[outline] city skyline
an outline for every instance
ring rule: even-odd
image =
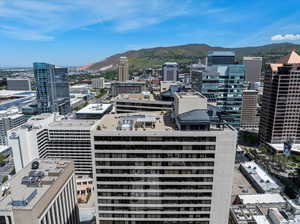
[[[53,64],[76,66],[82,65],[101,60],[116,53],[143,48],[178,45],[192,43],[204,43],[216,46],[232,47],[251,46],[284,42],[300,43],[300,27],[296,22],[300,13],[297,9],[297,1],[289,0],[284,2],[262,1],[241,2],[237,1],[197,1],[193,0],[187,1],[142,1],[130,0],[114,1],[113,5],[108,1],[82,1],[72,2],[68,0],[58,1],[46,1],[26,0],[26,4],[17,0],[11,1],[1,0],[0,5],[0,34],[1,50],[7,53],[0,58],[0,66],[30,66],[35,61],[46,61]]]

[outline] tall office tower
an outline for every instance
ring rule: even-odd
[[[79,224],[79,216],[76,193],[76,185],[74,173],[74,166],[71,161],[53,160],[46,160],[38,159],[28,165],[17,173],[15,176],[2,186],[1,192],[0,209],[0,223],[5,224]]]
[[[37,93],[37,99],[38,109],[39,113],[45,113],[58,112],[61,114],[66,114],[71,112],[70,101],[69,87],[67,73],[68,73],[67,68],[57,68],[53,65],[45,63],[34,63],[33,66],[36,83]]]
[[[162,81],[178,81],[179,66],[178,65],[176,62],[167,62],[163,64],[162,69]]]
[[[208,66],[215,65],[224,65],[235,64],[235,53],[231,51],[209,51],[208,54],[207,60],[207,64]]]
[[[128,69],[128,61],[127,57],[123,56],[119,58],[121,59],[120,60],[118,68],[119,68],[118,79],[118,81],[125,82],[129,80]]]
[[[104,81],[105,81],[103,77],[98,78],[92,79],[92,88],[95,89],[103,89],[105,87],[104,84],[105,86]]]
[[[244,80],[244,65],[233,64],[235,65],[216,65],[208,66],[206,70],[202,73],[202,80],[201,93],[207,97],[209,102],[214,102],[220,108],[223,120],[224,120],[234,127],[239,129],[240,125],[240,117],[242,101],[242,95]]]
[[[243,63],[245,66],[245,81],[253,83],[260,81],[261,76],[262,64],[262,57],[243,57]]]
[[[31,91],[31,81],[30,79],[20,78],[13,78],[15,79],[8,78],[7,81],[7,90],[18,90]]]
[[[259,121],[258,112],[257,114],[258,108],[257,109],[258,101],[258,91],[254,90],[244,90],[243,93],[242,101],[241,116],[241,128],[244,129],[258,129]]]
[[[157,223],[192,223],[219,224],[228,222],[236,143],[237,132],[229,126],[218,126],[211,123],[207,112],[206,98],[200,94],[186,93],[176,93],[176,113],[172,114],[156,112],[147,112],[121,115],[111,114],[105,115],[92,129],[93,137],[92,141],[94,157],[94,178],[97,195],[97,213],[96,217],[97,223],[111,224],[116,223],[132,224]]]
[[[7,132],[10,130],[23,124],[27,121],[27,119],[25,115],[21,114],[17,108],[8,108],[10,109],[0,111],[0,145],[7,145],[8,142],[7,137]]]
[[[275,144],[284,142],[290,139],[295,143],[300,143],[300,131],[299,127],[300,121],[300,87],[299,89],[300,81],[300,57],[294,50],[291,53],[274,64],[269,64],[266,71],[264,82],[264,86],[262,104],[261,115],[259,129],[259,140],[262,142]]]

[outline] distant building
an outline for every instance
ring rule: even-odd
[[[7,90],[18,90],[31,91],[31,83],[30,79],[22,79],[20,78],[16,79],[12,79],[8,78],[7,81]]]
[[[263,95],[259,131],[259,138],[260,142],[270,143],[274,144],[283,143],[290,139],[295,143],[300,143],[300,131],[299,127],[300,123],[300,87],[300,57],[294,50],[290,54],[273,64],[269,64],[265,73]]]
[[[178,81],[179,69],[179,67],[177,63],[175,62],[167,62],[163,64],[162,69],[162,81],[174,81],[174,82]]]
[[[191,88],[192,88],[197,91],[201,92],[202,83],[202,79],[203,71],[205,71],[206,67],[205,65],[201,64],[192,64],[190,69],[191,77]]]
[[[4,185],[2,185],[0,207],[0,223],[7,224],[48,224],[52,223],[61,224],[79,224],[79,216],[76,193],[76,183],[74,173],[74,166],[72,162],[59,160],[45,160],[39,159],[34,161],[37,165],[38,169],[32,169],[33,164],[31,163],[21,170],[10,180]]]
[[[188,93],[180,94],[175,111],[172,115],[159,112],[143,112],[127,114],[107,114],[92,127],[92,144],[95,164],[94,171],[94,181],[97,194],[96,203],[97,212],[96,219],[97,223],[114,223],[118,222],[131,223],[194,223],[220,224],[228,221],[232,184],[237,132],[229,126],[216,126],[210,123],[210,119],[206,109],[206,98],[200,94]]]
[[[207,64],[208,66],[215,65],[226,65],[235,64],[235,53],[231,51],[209,51],[208,54],[207,60]]]
[[[258,129],[259,122],[258,109],[258,91],[254,90],[244,90],[243,93],[242,103],[241,112],[241,128],[244,129]]]
[[[53,65],[45,63],[34,63],[33,68],[36,82],[38,111],[40,113],[47,113],[58,112],[63,115],[71,112],[70,99],[69,86],[67,74],[68,73],[67,68],[58,68]]]
[[[92,88],[95,89],[101,89],[105,88],[105,79],[103,77],[99,77],[101,78],[92,79]]]
[[[7,132],[10,130],[23,124],[27,121],[27,117],[19,112],[17,108],[11,108],[6,110],[0,111],[0,145],[7,145],[8,142],[7,137]]]
[[[150,92],[143,92],[140,94],[120,94],[116,97],[115,102],[116,112],[119,113],[142,112],[140,111],[172,111],[173,109],[173,102],[165,101],[155,100],[153,96]]]
[[[146,91],[146,83],[143,81],[128,81],[126,82],[112,82],[111,85],[111,95],[114,97],[120,94],[126,94],[137,93],[141,93],[144,91]]]
[[[209,102],[213,102],[220,108],[223,120],[236,128],[240,128],[240,117],[242,102],[242,96],[244,80],[244,72],[245,70],[244,65],[232,64],[227,65],[216,65],[208,66],[206,70],[202,74],[201,88],[201,93],[207,97]]]
[[[262,63],[262,57],[243,57],[243,63],[245,66],[245,81],[253,83],[255,82],[259,82],[261,77]]]
[[[76,118],[79,119],[92,119],[97,120],[95,119],[100,119],[106,114],[112,111],[113,105],[111,104],[88,104],[87,106],[76,112]]]
[[[123,82],[125,82],[129,80],[128,69],[129,65],[128,67],[128,61],[127,57],[123,56],[119,58],[121,59],[120,60],[118,68],[119,68],[118,77],[118,81]]]

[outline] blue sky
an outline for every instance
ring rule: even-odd
[[[0,66],[31,66],[34,61],[42,61],[60,65],[82,65],[101,60],[113,54],[126,51],[152,47],[177,45],[192,43],[205,43],[215,46],[233,47],[252,46],[274,43],[287,42],[300,43],[300,13],[299,0],[165,0],[0,0]]]

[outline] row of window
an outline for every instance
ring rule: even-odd
[[[213,188],[212,185],[123,185],[117,184],[119,185],[113,185],[97,184],[97,188],[100,189],[129,189],[127,190],[135,189],[154,190],[197,190],[206,189],[210,190]]]
[[[100,219],[103,218],[182,218],[203,218],[210,218],[210,214],[105,214],[101,213],[99,214],[98,214]]]
[[[97,150],[215,150],[215,145],[97,145],[96,143],[95,148]]]
[[[99,192],[96,194],[100,197],[199,197],[211,197],[213,193],[209,192],[165,192]]]
[[[214,162],[205,162],[207,161],[199,162],[195,162],[175,161],[162,162],[150,161],[96,161],[96,166],[126,166],[124,167],[133,166],[185,166],[183,167],[193,166],[197,167],[199,166],[203,167],[206,166],[212,167],[214,166]]]
[[[213,182],[213,177],[97,177],[97,181],[100,182],[110,181],[123,182],[121,181],[129,182],[133,181],[144,182]]]
[[[188,153],[155,153],[151,154],[135,153],[114,153],[116,154],[108,153],[95,153],[95,157],[98,158],[215,158],[215,154],[211,153],[194,154]]]
[[[103,174],[213,174],[215,170],[211,169],[207,169],[199,170],[195,169],[191,170],[181,170],[183,169],[176,170],[170,169],[172,170],[161,170],[143,169],[100,169],[96,169],[96,173],[98,174],[102,173]]]
[[[202,137],[191,137],[173,136],[157,137],[137,136],[95,136],[94,139],[96,141],[144,141],[158,141],[169,142],[167,141],[174,142],[216,142],[216,137],[212,137],[210,136],[206,137],[200,136]]]
[[[209,211],[212,209],[209,207],[134,207],[120,206],[116,207],[106,206],[100,206],[99,205],[98,210],[103,211],[163,211],[161,212],[168,211]]]
[[[142,200],[116,199],[98,199],[98,204],[140,204],[155,204],[159,205],[168,204],[175,204],[179,206],[179,208],[181,204],[211,204],[211,200],[201,200],[192,198],[190,199],[171,200],[152,200],[154,199],[148,200]]]

